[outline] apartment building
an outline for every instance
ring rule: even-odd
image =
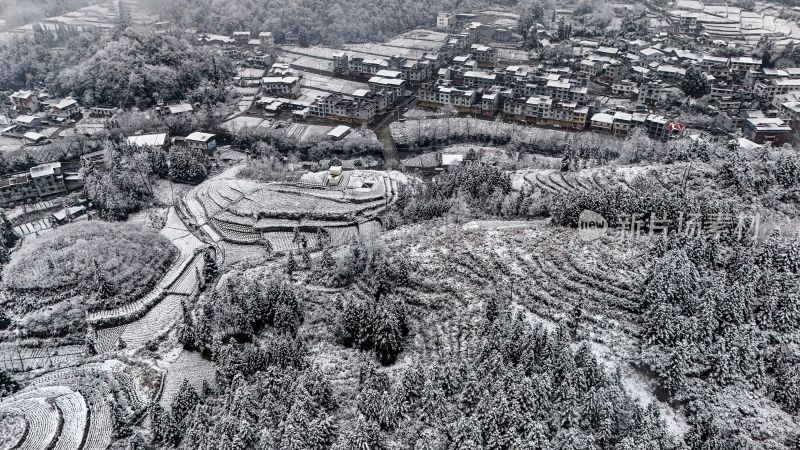
[[[52,196],[66,194],[68,190],[65,181],[61,163],[54,162],[33,167],[28,172],[16,174],[0,179],[0,204],[7,206]]]
[[[528,98],[518,97],[507,99],[503,105],[503,111],[506,116],[517,120],[540,125],[569,128],[582,131],[586,126],[589,110],[588,106],[581,106],[574,102],[559,102],[545,96],[532,96]]]
[[[341,94],[328,94],[317,97],[313,103],[309,106],[309,114],[319,117],[352,122],[367,122],[373,118],[378,112],[378,108],[379,102],[364,96],[358,97],[345,96]]]

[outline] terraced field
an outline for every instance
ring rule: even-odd
[[[325,172],[305,176],[302,183],[258,183],[240,180],[217,180],[204,183],[191,191],[185,200],[185,209],[199,227],[209,227],[224,241],[239,244],[259,244],[265,240],[269,241],[274,251],[283,252],[297,248],[299,243],[294,242],[294,229],[304,236],[308,246],[314,248],[317,244],[317,230],[324,230],[333,245],[343,244],[359,237],[359,224],[370,223],[396,198],[399,178],[391,173],[375,171],[350,171],[343,174],[338,184],[329,184]]]
[[[0,404],[0,429],[7,432],[2,439],[5,448],[13,448],[37,450],[44,449],[70,450],[75,449],[96,450],[105,449],[110,445],[112,429],[111,405],[115,404],[134,413],[143,411],[145,403],[137,385],[124,364],[114,360],[103,363],[86,365],[80,368],[58,370],[34,380],[23,390],[2,400]]]

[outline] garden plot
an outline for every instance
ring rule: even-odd
[[[238,116],[221,124],[222,128],[232,133],[237,133],[248,128],[269,128],[271,122],[260,117],[248,116]]]
[[[295,139],[299,142],[303,143],[308,142],[318,142],[327,139],[328,133],[334,128],[329,126],[328,126],[292,123],[289,127],[286,128],[286,136]]]
[[[442,44],[446,41],[449,35],[446,33],[434,31],[423,29],[415,29],[398,35],[397,39],[410,39],[416,41],[424,40],[427,41],[436,42]]]
[[[26,236],[40,232],[51,228],[52,224],[50,218],[45,218],[36,221],[19,225],[14,227],[14,231],[21,236]]]
[[[595,170],[588,169],[575,172],[565,172],[551,169],[549,170],[525,170],[512,173],[512,185],[516,190],[529,189],[538,190],[553,194],[572,192],[587,192],[607,190],[621,187],[627,189],[627,184],[616,181],[614,177],[602,176]]]

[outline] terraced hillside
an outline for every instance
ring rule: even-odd
[[[240,244],[255,244],[268,240],[275,251],[286,251],[296,247],[294,240],[295,230],[304,236],[306,243],[312,247],[318,245],[317,240],[323,237],[334,245],[346,243],[358,235],[360,226],[372,222],[390,204],[395,201],[398,190],[398,177],[386,171],[345,171],[338,180],[332,183],[326,172],[309,173],[299,183],[259,183],[251,181],[223,179],[206,182],[191,191],[185,200],[185,209],[197,225],[207,231],[212,238]]]
[[[0,429],[7,431],[0,440],[3,448],[70,450],[74,449],[97,450],[107,448],[111,443],[113,427],[112,409],[117,408],[125,415],[142,414],[147,403],[128,366],[115,359],[98,364],[90,364],[74,369],[57,370],[32,381],[25,389],[0,401]]]

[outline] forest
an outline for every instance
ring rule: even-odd
[[[425,25],[435,25],[436,12],[459,9],[467,9],[472,5],[486,6],[484,2],[473,0],[358,0],[354,1],[294,0],[289,1],[217,0],[171,0],[167,1],[145,0],[140,2],[164,18],[185,27],[193,27],[201,31],[228,35],[235,31],[273,31],[279,44],[283,42],[288,34],[292,34],[301,45],[383,41],[401,32]],[[503,0],[495,3],[510,5],[518,2]]]
[[[205,48],[190,44],[186,37],[159,35],[143,29],[129,28],[116,28],[110,33],[95,31],[80,32],[63,30],[56,41],[54,33],[37,27],[33,36],[20,36],[0,45],[0,57],[6,62],[0,69],[0,90],[12,90],[37,87],[45,83],[56,95],[77,97],[84,106],[106,105],[128,107],[134,106],[149,107],[160,101],[191,99],[199,103],[213,104],[226,98],[225,82],[235,74],[231,61]],[[62,50],[54,51],[55,46]]]

